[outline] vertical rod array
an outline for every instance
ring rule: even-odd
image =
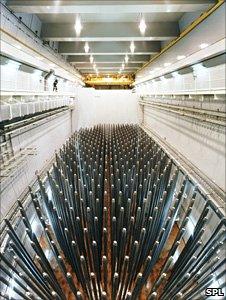
[[[146,299],[192,299],[203,292],[213,281],[220,280],[223,275],[225,261],[220,254],[225,244],[225,219],[220,220],[208,238],[205,237],[205,232],[211,219],[212,210],[208,200],[201,211],[192,233],[189,234],[189,224],[198,194],[197,190],[163,150],[145,132],[135,125],[103,125],[88,129],[83,129],[73,135],[66,143],[56,156],[56,161],[44,184],[38,177],[40,189],[38,194],[31,193],[32,202],[48,248],[51,252],[51,261],[47,256],[36,233],[32,230],[32,226],[25,208],[18,202],[19,208],[29,247],[21,242],[16,230],[9,221],[5,220],[8,229],[9,241],[8,250],[0,255],[1,262],[0,267],[3,274],[0,278],[1,284],[12,289],[22,299],[67,299],[66,292],[56,276],[56,268],[61,273],[74,299],[110,299],[114,300],[137,299],[145,292]],[[145,289],[147,281],[151,287]],[[13,279],[14,287],[10,284]]]

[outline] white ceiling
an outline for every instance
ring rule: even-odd
[[[164,53],[157,59],[137,73],[137,82],[143,82],[163,75],[196,63],[201,60],[206,59],[212,56],[218,55],[225,51],[225,13],[226,5],[223,4],[206,19],[203,21],[192,31],[185,37],[180,40],[177,44]],[[185,55],[184,59],[178,61],[176,57],[181,55]],[[202,50],[199,46],[204,43],[208,46]],[[169,63],[172,65],[166,66],[165,64]]]
[[[81,16],[82,22],[87,23],[92,22],[90,23],[95,23],[99,22],[103,23],[108,22],[139,22],[140,17],[140,13],[110,13],[106,14],[104,13],[100,14],[89,13],[85,14],[81,14]],[[183,16],[183,12],[172,12],[170,13],[149,13],[143,14],[147,22],[168,22],[179,21],[179,19]],[[68,13],[66,18],[65,19],[65,14],[58,13],[60,14],[38,14],[38,16],[43,23],[73,23],[75,20],[76,15]]]
[[[90,47],[89,54],[93,56],[100,73],[109,69],[112,73],[113,63],[120,61],[118,56],[123,61],[127,52],[129,56],[129,63],[132,64],[145,58],[147,63],[149,55],[154,55],[159,52],[164,44],[179,36],[180,32],[180,22],[186,14],[197,14],[197,12],[203,12],[215,4],[216,0],[170,0],[166,1],[160,0],[94,0],[90,1],[82,0],[63,0],[59,1],[47,0],[8,0],[7,3],[12,10],[17,13],[25,13],[36,14],[42,22],[42,37],[45,41],[54,42],[58,42],[58,48],[59,52],[70,57],[70,61],[80,72],[94,73],[93,65],[88,61],[87,69],[82,69],[81,62],[87,63],[87,54],[84,50],[84,43],[88,42]],[[76,34],[74,28],[75,19],[78,14],[80,15],[83,29],[78,37]],[[142,12],[145,19],[147,26],[145,34],[141,34],[138,27]],[[104,56],[105,69],[97,64],[101,56]],[[130,42],[135,41],[135,51],[132,56],[130,52]],[[128,65],[127,72],[134,73],[135,69]],[[142,59],[137,59],[138,56],[142,56]],[[75,64],[79,56],[78,64]],[[115,73],[120,70],[115,69]]]

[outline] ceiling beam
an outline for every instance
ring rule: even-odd
[[[99,74],[115,75],[117,74],[119,70],[106,69],[104,70],[99,70]],[[94,74],[95,76],[96,72],[97,71],[90,69],[83,69],[85,70],[81,70],[80,73],[84,75],[85,74]],[[121,71],[121,74],[134,74],[136,71],[136,69],[132,70],[133,69],[126,69],[128,70],[124,69],[126,70]]]
[[[87,23],[83,24],[83,29],[80,36],[76,36],[76,33],[74,28],[74,24],[44,23],[42,27],[42,31],[41,35],[44,40],[51,41],[118,41],[151,41],[149,40],[158,41],[163,41],[170,40],[177,37],[180,33],[178,23],[176,22],[159,22],[147,23],[147,27],[145,35],[141,35],[138,26],[137,22],[129,23],[131,22],[117,23],[105,22],[107,23]]]
[[[108,66],[104,67],[97,65],[97,69],[100,70],[119,70],[120,68],[120,66]],[[134,70],[139,69],[139,67],[129,66],[125,66],[124,70]],[[86,68],[81,68],[81,70],[86,70],[86,69],[90,70],[93,69],[92,65],[91,65]]]
[[[63,54],[64,55],[90,55],[90,54],[97,55],[125,55],[126,53],[130,54],[130,43],[128,42],[94,42],[89,44],[90,48],[89,54],[85,53],[84,48],[84,43],[62,42],[61,42],[58,49],[59,53]],[[160,42],[135,42],[135,51],[134,55],[149,55],[158,53],[161,49],[161,45]]]
[[[106,68],[112,69],[117,68],[115,69],[120,69],[122,65],[122,61],[121,63],[97,63],[97,69],[100,70]],[[87,64],[81,64],[79,65],[75,64],[74,66],[78,69],[80,70],[85,69],[92,69],[93,67],[94,66],[90,63],[85,63]],[[133,64],[127,63],[129,64],[125,64],[125,68],[128,68],[137,69],[141,68],[143,64]]]
[[[125,56],[123,55],[111,55],[113,56],[108,55],[104,56],[105,55],[101,56],[94,56],[94,61],[97,63],[122,63],[123,60],[124,62]],[[76,55],[77,56],[70,55],[72,56],[68,56],[67,61],[73,64],[85,64],[90,62],[89,56],[87,55],[80,55],[82,56]],[[142,64],[150,60],[151,56],[149,55],[128,55],[129,57],[129,63],[142,63]]]
[[[77,0],[79,1],[67,0],[55,1],[51,0],[47,1],[33,0],[34,1],[28,0],[9,0],[8,4],[15,12],[26,13],[44,14],[53,13],[78,13],[82,14],[89,13],[107,13],[111,12],[130,13],[149,13],[180,12],[192,12],[200,10],[204,10],[208,9],[212,5],[214,5],[216,1],[212,0],[172,0],[168,1],[158,0],[135,0],[121,1],[119,0],[115,1],[105,0],[97,1],[95,0],[91,1]]]

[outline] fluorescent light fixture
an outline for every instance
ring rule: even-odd
[[[135,45],[133,41],[132,41],[130,45],[130,49],[131,53],[134,53],[135,51]]]
[[[155,71],[159,71],[161,68],[158,67],[153,70]]]
[[[184,55],[179,55],[178,57],[177,55],[177,60],[181,60],[187,57]]]
[[[147,28],[145,20],[143,16],[141,16],[141,21],[140,19],[139,27],[141,34],[145,34],[146,28]]]
[[[202,43],[202,45],[201,43],[199,47],[202,49],[203,49],[209,46],[210,45],[206,43]]]
[[[40,77],[42,73],[42,71],[37,69],[35,70],[34,70],[32,75],[36,77]]]
[[[171,65],[171,63],[164,63],[164,67],[167,67]]]
[[[16,48],[20,50],[21,49],[23,48],[19,45],[15,45]]]
[[[175,72],[172,73],[173,77],[177,77],[181,75],[179,73],[175,71]]]
[[[5,66],[8,68],[12,69],[13,70],[18,70],[21,64],[20,63],[15,61],[9,60]]]
[[[77,14],[75,23],[74,28],[75,30],[77,35],[80,35],[82,28],[81,19],[79,15],[78,16]]]
[[[85,53],[88,53],[90,49],[89,46],[88,42],[86,42],[84,47]]]
[[[126,65],[127,64],[129,60],[129,58],[127,54],[126,53],[125,60]]]
[[[204,67],[202,63],[199,63],[192,66],[192,67],[195,73],[196,72],[201,72],[202,70],[202,72],[206,69],[205,65]]]
[[[49,64],[50,67],[54,67],[56,65],[52,63]]]
[[[195,69],[205,68],[202,63],[200,63],[193,65],[192,68]]]
[[[94,59],[92,55],[90,57],[90,63],[93,63],[94,61]]]

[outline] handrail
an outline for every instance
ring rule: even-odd
[[[150,103],[142,101],[139,101],[139,104],[142,105],[155,108],[155,109],[162,110],[180,115],[181,116],[187,117],[203,122],[213,125],[221,126],[221,127],[225,128],[226,124],[225,113],[222,113],[222,115],[218,114],[219,115],[212,115],[207,112],[204,112],[198,109],[191,109],[186,107],[176,106],[172,107],[172,105],[162,104],[157,103],[159,104]]]

